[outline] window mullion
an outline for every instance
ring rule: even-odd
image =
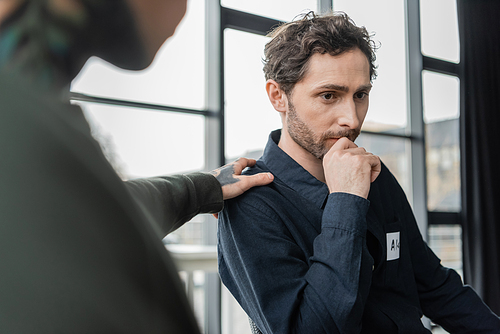
[[[423,63],[421,51],[420,34],[419,1],[406,0],[405,5],[407,45],[408,97],[408,108],[409,130],[413,138],[410,142],[411,148],[411,162],[412,188],[413,210],[421,232],[425,239],[427,239],[427,202],[426,179],[425,147],[424,134],[423,108],[422,95],[422,79],[421,75],[423,67]]]
[[[223,97],[222,51],[221,12],[220,1],[212,0],[205,0],[206,24],[206,34],[205,38],[206,56],[206,105],[208,110],[216,115],[213,117],[205,117],[205,170],[212,170],[224,164],[224,124]],[[217,334],[221,334],[221,284],[217,273],[213,273],[205,272],[205,279],[204,289],[205,299],[205,311],[204,332]],[[204,244],[211,245],[216,245],[217,223],[215,218],[210,215],[204,215],[203,234]]]

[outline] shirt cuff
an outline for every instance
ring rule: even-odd
[[[223,208],[223,199],[222,188],[219,182],[213,175],[208,173],[197,172],[195,173],[186,174],[185,176],[189,178],[194,185],[195,186],[197,198],[200,204],[200,213],[215,213],[220,212]]]
[[[336,192],[329,195],[327,201],[323,214],[322,227],[326,227],[344,229],[365,236],[367,228],[366,217],[370,205],[370,201],[359,196],[347,193]]]

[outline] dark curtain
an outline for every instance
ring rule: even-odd
[[[500,161],[499,157],[500,147],[500,0],[457,0],[460,34],[462,79],[461,84],[462,112],[461,127],[462,133],[463,173],[462,178],[463,202],[464,275],[466,283],[470,284],[496,314],[500,314]]]

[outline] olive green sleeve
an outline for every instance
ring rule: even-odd
[[[213,175],[201,172],[182,175],[165,176],[127,181],[126,185],[132,195],[147,212],[158,222],[158,226],[163,234],[165,235],[175,230],[198,214],[203,213],[216,213],[223,209],[223,202],[222,189],[218,181]]]

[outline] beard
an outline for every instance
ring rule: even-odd
[[[346,137],[353,142],[360,135],[360,129],[352,129],[337,131],[337,132],[329,130],[323,133],[319,134],[314,133],[304,121],[299,117],[290,98],[289,101],[289,109],[287,113],[287,130],[291,138],[301,147],[318,159],[322,160],[326,153],[330,150],[331,146],[327,146],[327,139],[336,138]]]

